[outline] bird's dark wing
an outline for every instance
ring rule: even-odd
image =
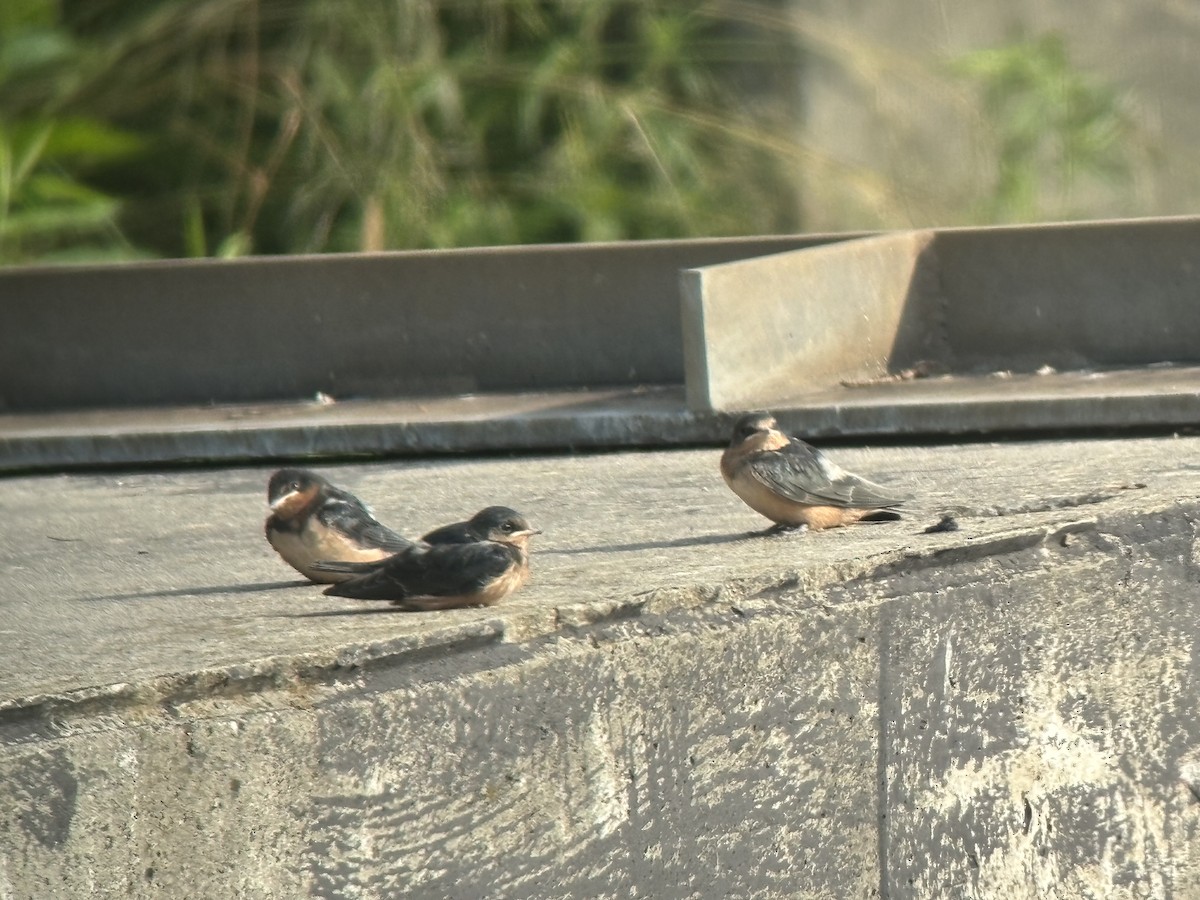
[[[478,541],[479,537],[471,530],[469,524],[464,521],[440,527],[422,536],[421,540],[429,544],[464,544]]]
[[[359,599],[400,601],[415,597],[453,597],[473,594],[501,575],[516,562],[515,548],[487,541],[462,544],[440,544],[427,547],[416,546],[379,562],[366,564],[372,568],[361,576],[326,589],[325,594]]]
[[[317,519],[327,526],[345,534],[361,547],[396,552],[411,546],[412,542],[375,520],[370,511],[359,499],[348,493],[335,488],[329,492],[327,499],[320,506],[316,512]]]
[[[320,571],[348,574],[362,575],[376,570],[385,560],[359,562],[324,560],[313,562],[311,568]]]
[[[844,470],[832,463],[817,449],[801,441],[793,439],[792,443],[778,450],[760,453],[747,464],[754,477],[777,493],[798,503],[846,508],[880,509],[901,505],[902,499],[887,495],[885,488]]]

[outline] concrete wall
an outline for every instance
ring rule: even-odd
[[[826,163],[806,179],[803,197],[804,226],[813,230],[975,224],[999,177],[996,154],[1002,123],[988,118],[966,80],[954,76],[950,62],[970,52],[1005,46],[1051,34],[1062,37],[1070,64],[1092,83],[1107,86],[1115,92],[1114,108],[1132,124],[1120,147],[1129,170],[1127,177],[1090,177],[1077,171],[1074,183],[1062,186],[1050,161],[1031,218],[1053,219],[1192,214],[1200,203],[1200,164],[1193,149],[1200,138],[1200,122],[1194,114],[1196,82],[1200,79],[1200,17],[1192,4],[1140,0],[1099,0],[1086,4],[1024,0],[1002,3],[946,3],[939,0],[914,0],[901,4],[880,1],[806,0],[789,4],[812,52],[802,75],[803,135],[810,152]]]
[[[1056,372],[1076,370],[1071,391],[1087,390],[1083,373],[1123,368],[1173,376],[1200,360],[1200,281],[1194,277],[1200,219],[1178,218],[899,232],[707,267],[684,273],[682,310],[687,397],[691,408],[735,410],[793,403],[809,392],[842,388],[847,400],[873,382],[887,381],[914,367],[930,375],[984,376],[997,371],[1054,376],[1024,390],[1029,397],[1060,380]],[[937,383],[941,398],[973,381],[977,400],[988,398],[988,377]],[[1194,388],[1163,387],[1174,396],[1194,395]],[[1112,385],[1101,389],[1111,399]]]
[[[121,703],[41,704],[0,716],[0,896],[257,897],[730,897],[1186,898],[1200,893],[1200,802],[1179,780],[1200,744],[1200,610],[1195,603],[1200,505],[1191,500],[1047,530],[1033,528],[936,552],[728,584],[716,591],[656,592],[529,642],[506,643],[484,629],[452,649],[399,652],[279,676],[128,695]]]
[[[822,243],[836,238],[812,235],[302,257],[191,261],[0,271],[0,412],[162,404],[225,403],[310,399],[318,390],[339,399],[683,382],[677,281],[680,269]]]

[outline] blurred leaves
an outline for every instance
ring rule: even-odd
[[[765,128],[791,130],[787,102],[767,96],[751,112],[735,88],[749,69],[786,67],[796,51],[787,33],[747,23],[734,35],[722,2],[683,4],[666,0],[404,0],[62,0],[59,26],[80,48],[54,89],[32,83],[0,100],[0,109],[38,109],[78,118],[88,111],[122,135],[147,135],[146,155],[106,160],[89,184],[123,200],[119,220],[132,241],[161,255],[304,252],[725,234],[790,230],[800,225],[790,161],[744,135]]]
[[[22,112],[0,108],[0,264],[34,261],[59,261],[83,257],[126,258],[138,255],[118,231],[119,201],[87,183],[86,174],[93,167],[132,158],[143,146],[136,136],[84,115],[63,114],[53,117],[33,111]],[[54,23],[50,5],[32,0],[11,0],[0,14],[0,96],[19,95],[23,84],[52,84],[56,73],[74,62],[76,46]]]
[[[1120,98],[1070,66],[1061,41],[1051,38],[973,53],[947,69],[878,48],[807,10],[778,0],[189,0],[6,0],[0,7],[0,263],[94,253],[109,257],[231,255],[724,235],[800,230],[803,192],[843,197],[847,208],[871,208],[884,226],[905,225],[916,195],[903,166],[837,157],[808,140],[801,118],[804,67],[814,59],[850,72],[864,95],[900,80],[942,85],[958,98],[963,81],[972,88],[984,155],[996,173],[987,194],[926,203],[945,222],[969,206],[976,221],[1014,220],[1062,208],[1079,179],[1121,179],[1128,125]],[[847,228],[864,225],[831,209],[827,217]]]
[[[982,203],[981,218],[995,222],[1036,221],[1044,216],[1048,196],[1060,210],[1069,206],[1071,194],[1079,179],[1090,178],[1118,181],[1129,177],[1129,150],[1135,127],[1118,93],[1070,65],[1062,37],[1052,34],[966,55],[955,62],[954,68],[973,82],[981,96],[983,110],[990,124],[994,149],[996,178],[991,195]]]

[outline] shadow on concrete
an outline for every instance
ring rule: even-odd
[[[373,605],[357,608],[349,608],[290,614],[281,613],[264,616],[266,618],[320,618],[342,616],[354,616],[384,613],[399,614],[406,614],[426,612],[433,612],[437,610],[408,610],[392,605],[390,601],[381,600],[379,601],[366,601]]]
[[[225,594],[250,593],[315,585],[307,580],[294,580],[292,581],[194,587],[157,591],[152,591],[84,597],[75,598],[84,602],[133,600]]]
[[[738,542],[752,537],[754,533],[746,532],[737,532],[727,534],[705,535],[667,540],[639,542],[635,543],[599,545],[562,549],[548,549],[537,551],[536,555],[574,555],[605,552],[637,552],[656,549],[666,549]]]

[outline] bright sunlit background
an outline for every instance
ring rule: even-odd
[[[648,0],[4,0],[0,5],[0,264],[224,255],[297,253],[951,225],[1188,213],[1199,200],[1200,5],[1188,0],[1128,0],[949,3],[945,0],[753,0],[691,3]]]

